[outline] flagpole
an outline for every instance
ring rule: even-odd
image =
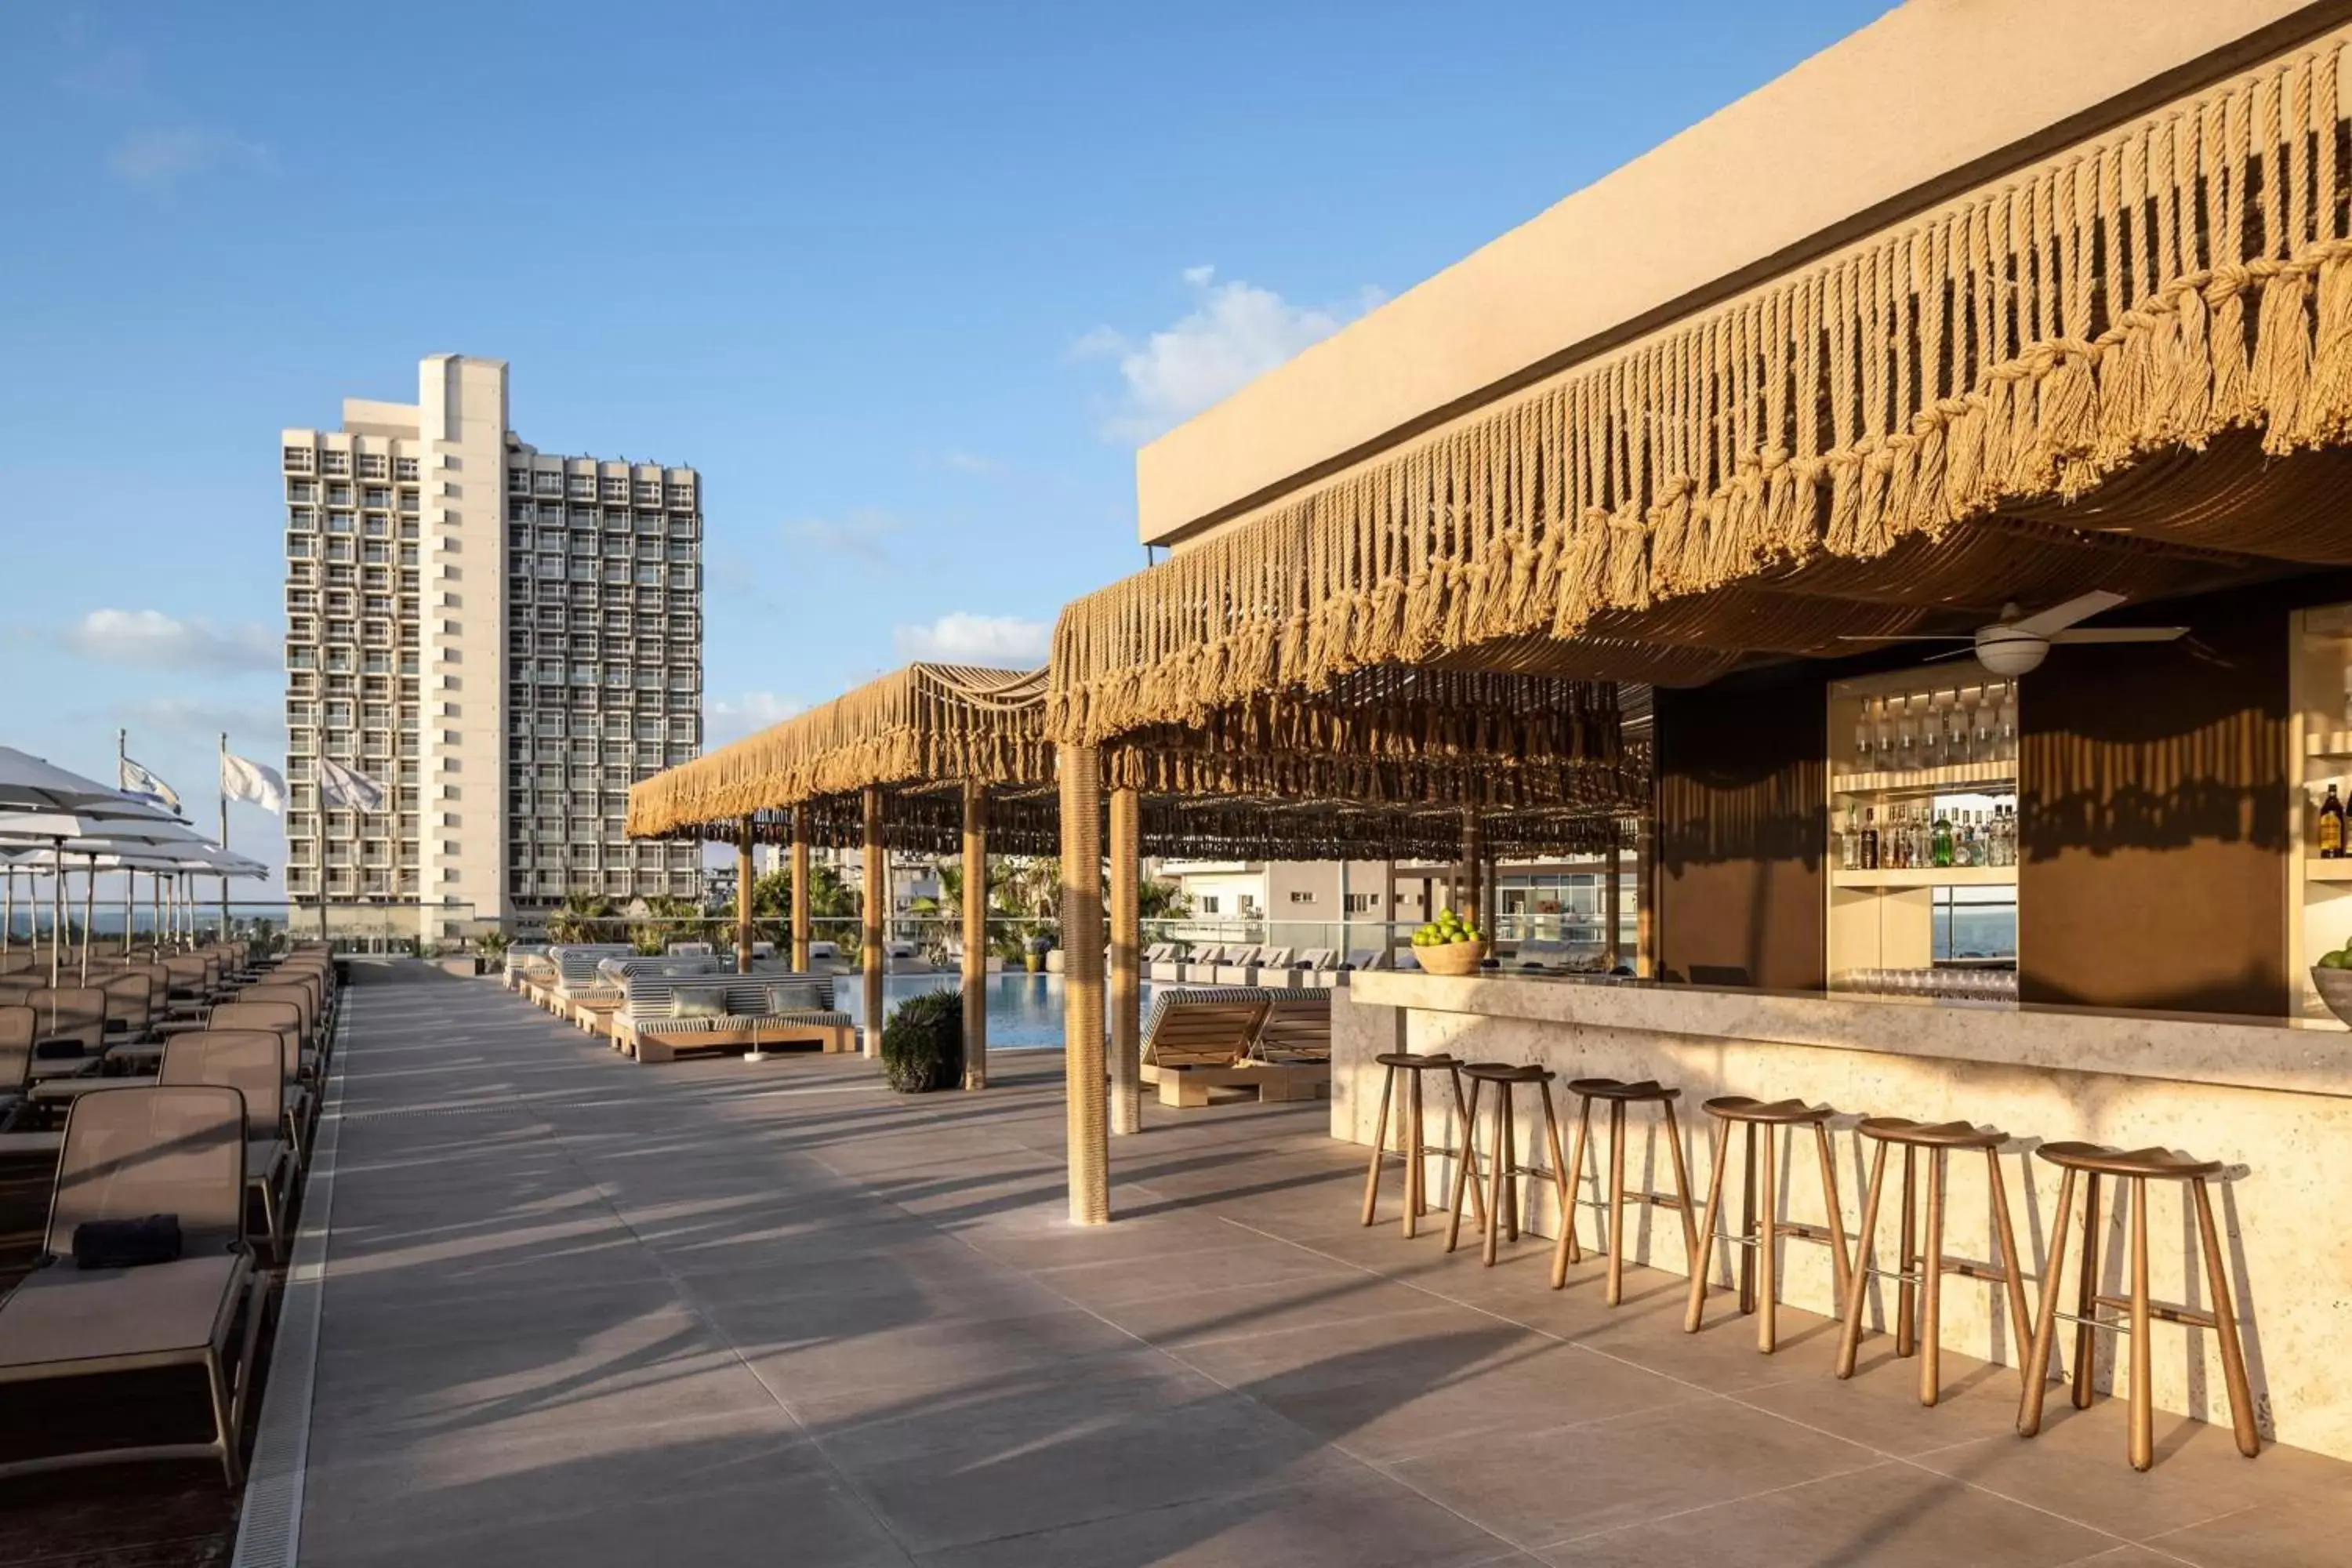
[[[219,768],[216,778],[220,792],[219,805],[220,847],[225,853],[228,847],[228,797],[226,773],[227,734],[224,731],[219,734]],[[229,879],[225,868],[220,879],[221,928],[218,940],[226,944],[231,935]]]

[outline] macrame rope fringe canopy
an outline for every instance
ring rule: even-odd
[[[868,683],[834,700],[631,787],[627,820],[629,836],[648,837],[702,831],[727,821],[831,796],[854,796],[866,786],[971,781],[992,784],[1049,785],[1053,778],[1052,750],[1042,732],[1044,673],[918,663]]]
[[[1524,815],[1522,826],[1496,833],[1544,852],[1580,852],[1615,840],[1620,821],[1643,810],[1649,790],[1648,747],[1622,741],[1617,687],[1545,677],[1438,671],[1366,672],[1298,703],[1261,698],[1199,728],[1134,736],[1101,753],[1102,787],[1139,790],[1147,853],[1289,858],[1436,855],[1458,848],[1463,809]],[[784,842],[798,829],[814,847],[854,848],[865,843],[864,789],[883,789],[882,840],[887,848],[952,855],[961,844],[963,786],[978,783],[990,795],[990,844],[1000,853],[1054,855],[1061,842],[1052,746],[1044,741],[1045,675],[917,665],[632,788],[628,823],[632,836],[736,841],[748,816],[755,841]]]
[[[2352,175],[2338,34],[1590,361],[1264,510],[1065,609],[1053,638],[1047,732],[1063,744],[1103,744],[1158,726],[1209,726],[1271,693],[1297,700],[1360,672],[1418,667],[1567,670],[1594,679],[1704,680],[1758,647],[1807,652],[1845,630],[1880,636],[1903,625],[1856,611],[1874,592],[1915,611],[1990,579],[1963,536],[1987,527],[2042,526],[2044,542],[2005,532],[1996,544],[2100,559],[2095,529],[2126,524],[2158,541],[2308,563],[2352,560],[2352,527],[2307,491],[2278,503],[2279,473],[2258,461],[2344,444],[2352,433]],[[2136,464],[2210,449],[2126,516],[2101,507]],[[2194,476],[2238,486],[2242,505],[2178,505]]]

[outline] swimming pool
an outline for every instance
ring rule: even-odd
[[[1063,1045],[1062,976],[1018,972],[987,976],[989,1043],[991,1049],[1058,1048]],[[945,973],[929,974],[889,974],[884,978],[886,1012],[909,997],[930,992],[960,988],[961,975]],[[835,981],[836,1006],[863,1025],[863,988],[860,976],[853,972]],[[1152,986],[1148,981],[1141,985],[1144,1016],[1149,1017]]]

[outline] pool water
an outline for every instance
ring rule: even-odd
[[[1063,1043],[1062,976],[1020,972],[987,976],[989,1046],[992,1049],[1060,1048]],[[952,973],[928,974],[889,974],[884,978],[886,1013],[908,998],[926,993],[961,988],[961,976]],[[863,1026],[863,988],[860,976],[853,973],[835,979],[835,1006]],[[1148,981],[1141,985],[1144,1016],[1149,1019],[1152,988]]]

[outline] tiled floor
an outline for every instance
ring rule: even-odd
[[[1116,1225],[1081,1231],[1063,1222],[1059,1058],[1004,1057],[989,1094],[895,1098],[843,1058],[635,1067],[487,983],[414,975],[356,986],[300,1556],[310,1565],[906,1564],[976,1568],[1540,1563],[2263,1564],[2343,1563],[2352,1533],[2352,1468],[2285,1448],[2244,1462],[2225,1433],[2165,1420],[2154,1474],[2125,1465],[2120,1407],[2057,1413],[2043,1438],[2018,1440],[2007,1374],[1962,1363],[1942,1407],[1917,1406],[1912,1368],[1868,1341],[1862,1376],[1835,1383],[1820,1321],[1785,1313],[1783,1353],[1758,1357],[1749,1323],[1726,1312],[1701,1336],[1681,1334],[1679,1281],[1639,1272],[1612,1312],[1590,1265],[1553,1293],[1538,1243],[1495,1268],[1354,1221],[1362,1169],[1314,1106],[1150,1113],[1149,1131],[1116,1145]]]

